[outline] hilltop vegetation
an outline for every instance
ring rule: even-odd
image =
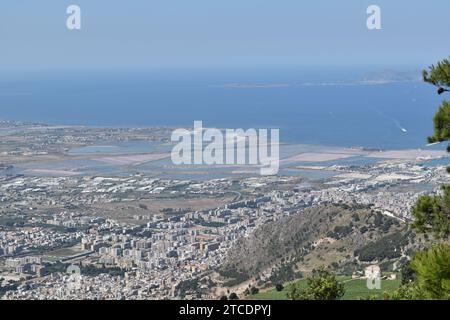
[[[292,216],[288,216],[260,227],[247,237],[239,240],[230,252],[226,264],[217,272],[223,277],[223,286],[232,286],[251,279],[260,287],[272,286],[299,278],[316,268],[323,265],[328,266],[337,274],[350,275],[356,272],[362,273],[365,266],[374,263],[379,263],[384,270],[392,270],[395,264],[398,268],[406,260],[405,255],[413,247],[414,236],[397,220],[374,211],[369,207],[358,206],[354,208],[347,206],[328,205],[308,208]]]

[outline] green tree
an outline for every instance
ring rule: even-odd
[[[450,245],[446,244],[438,244],[416,254],[410,264],[411,268],[415,275],[412,281],[402,284],[397,290],[392,293],[385,293],[383,296],[384,299],[397,300],[417,300],[432,299],[434,300],[441,299],[445,300],[450,299]]]
[[[428,142],[431,143],[439,142],[448,141],[450,137],[450,102],[444,100],[435,115],[433,120],[434,122],[434,135],[429,137],[428,138]]]
[[[419,198],[412,210],[412,216],[414,217],[414,221],[412,222],[411,227],[420,233],[433,233],[436,238],[446,238],[450,233],[450,186],[443,186],[443,195],[438,195],[434,196],[426,195]]]
[[[413,282],[406,284],[399,287],[398,289],[391,293],[384,293],[383,295],[383,299],[388,300],[421,300],[425,299],[425,297],[423,293],[423,290],[420,290],[416,282]]]
[[[426,250],[417,253],[411,263],[411,265],[417,274],[417,285],[420,290],[426,299],[450,299],[450,245],[446,244],[437,244]]]
[[[297,284],[293,284],[288,287],[287,292],[287,297],[292,300],[337,300],[342,298],[345,292],[344,285],[338,281],[334,275],[322,267],[313,271],[312,274],[307,280],[307,289],[301,289]]]
[[[450,186],[443,186],[443,195],[433,196],[423,196],[419,198],[412,211],[412,215],[414,219],[411,227],[420,233],[433,233],[436,238],[447,238],[450,234]],[[450,59],[444,59],[423,72],[423,80],[438,87],[438,93],[441,94],[446,91],[450,91]],[[429,142],[450,141],[450,102],[444,100],[442,104],[439,108],[434,118],[434,135],[428,138]],[[446,169],[450,174],[450,167]],[[447,150],[450,151],[450,144]]]
[[[412,267],[410,262],[409,262],[402,266],[401,271],[401,283],[402,285],[406,285],[415,281],[416,277],[416,273],[414,269]]]
[[[392,299],[450,299],[450,244],[438,244],[416,254],[411,262],[409,273],[414,275],[410,280],[412,280],[403,285],[389,297]],[[442,195],[431,196],[427,195],[419,198],[416,204],[413,208],[412,213],[414,220],[411,226],[417,232],[426,234],[431,233],[438,239],[447,239],[450,234],[450,186],[442,186]],[[450,90],[450,59],[445,59],[436,65],[432,65],[428,71],[423,71],[423,77],[425,81],[438,87],[438,95]],[[450,103],[444,100],[442,104],[439,108],[434,118],[434,135],[428,138],[429,142],[446,141],[450,140]],[[450,153],[450,145],[447,149]],[[447,170],[450,173],[449,167]]]
[[[229,298],[227,299],[232,300],[239,300],[239,298],[237,294],[233,292],[229,295]]]
[[[430,66],[429,70],[424,70],[422,73],[424,81],[432,84],[438,87],[438,94],[441,94],[446,91],[450,91],[450,59],[445,59],[434,65]]]
[[[259,289],[256,287],[251,287],[250,290],[250,294],[255,295],[259,293]]]

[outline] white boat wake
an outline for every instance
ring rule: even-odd
[[[401,130],[403,133],[407,133],[408,132],[406,128],[402,127],[399,121],[396,119],[392,117],[385,114],[379,110],[378,109],[374,109],[380,116],[389,120],[393,122],[397,128]]]

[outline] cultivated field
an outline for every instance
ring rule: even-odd
[[[352,279],[348,277],[343,277],[338,280],[343,281],[345,288],[345,294],[342,300],[358,300],[367,298],[370,295],[378,295],[384,292],[391,292],[397,289],[400,285],[400,279],[392,280],[382,280],[381,289],[375,289],[371,290],[367,288],[367,284],[365,279]],[[279,292],[274,289],[270,289],[266,291],[253,295],[247,297],[248,299],[263,300],[288,300],[286,294],[289,283],[284,285],[284,290]],[[297,282],[301,288],[306,288],[307,283],[306,279],[302,279]]]

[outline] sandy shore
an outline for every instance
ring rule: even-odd
[[[147,162],[159,160],[164,159],[170,157],[170,153],[160,153],[156,154],[147,154],[129,155],[125,155],[111,156],[98,158],[94,159],[108,164],[117,165],[136,165],[141,164]]]
[[[343,153],[328,153],[310,152],[306,152],[281,160],[281,163],[300,162],[322,162],[336,160],[343,159],[351,157],[358,155],[359,154]]]
[[[444,150],[430,150],[411,149],[407,150],[396,150],[376,152],[369,152],[368,157],[376,158],[397,159],[411,160],[422,159],[433,159],[448,156],[448,153]]]
[[[82,174],[81,172],[78,172],[66,170],[43,169],[42,169],[28,169],[23,171],[26,174],[49,175],[50,176],[62,176],[60,177],[67,176],[74,176]]]

